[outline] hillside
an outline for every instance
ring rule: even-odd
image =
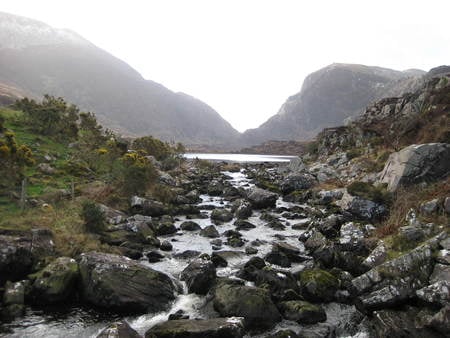
[[[417,87],[421,82],[420,78],[425,72],[418,70],[410,70],[402,72],[384,68],[350,64],[333,64],[311,74],[305,79],[300,92],[288,98],[277,113],[258,128],[247,130],[242,137],[243,142],[248,145],[253,145],[269,140],[293,140],[302,141],[310,139],[324,128],[343,124],[344,120],[360,114],[365,107],[374,100],[384,97],[400,95]]]
[[[127,135],[134,136],[151,134],[164,140],[182,142],[187,145],[212,144],[219,147],[232,145],[232,140],[238,136],[238,132],[215,111],[203,102],[180,93],[175,93],[155,82],[145,79],[135,70],[127,64],[89,42],[75,33],[65,30],[55,29],[41,22],[0,12],[0,81],[6,85],[19,88],[29,96],[38,97],[47,94],[63,97],[86,110],[93,111],[104,125]]]

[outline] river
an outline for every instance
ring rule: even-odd
[[[297,157],[296,156],[274,155],[245,154],[216,153],[187,153],[183,156],[188,159],[194,159],[196,158],[205,160],[216,161],[237,162],[241,163],[250,162],[288,162]]]

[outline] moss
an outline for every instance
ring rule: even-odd
[[[389,205],[391,202],[392,196],[387,190],[385,185],[381,185],[376,187],[366,182],[354,181],[347,188],[348,193],[354,196],[358,196],[362,198],[367,199],[379,203]]]
[[[333,287],[338,287],[339,285],[339,280],[334,276],[330,273],[324,270],[318,269],[314,269],[316,270],[309,270],[303,271],[300,275],[300,281],[302,284],[306,284],[313,281],[318,283],[319,284],[324,287],[335,286]]]

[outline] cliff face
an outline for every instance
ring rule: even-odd
[[[38,97],[46,93],[56,96],[61,96],[85,110],[89,110],[95,113],[103,124],[112,129],[128,135],[152,135],[167,141],[179,141],[188,145],[195,144],[212,144],[216,146],[232,145],[239,133],[213,109],[201,101],[180,93],[174,93],[158,83],[143,79],[139,73],[127,64],[74,33],[66,30],[59,30],[37,21],[0,12],[0,82],[22,89],[28,95]]]
[[[303,140],[312,139],[321,129],[343,124],[346,119],[352,118],[359,114],[368,104],[381,97],[396,96],[416,88],[422,83],[421,76],[424,72],[417,70],[411,70],[403,72],[377,67],[349,64],[333,64],[307,76],[299,93],[291,97],[283,104],[278,113],[258,128],[246,131],[243,136],[243,142],[247,144],[254,144],[269,140]]]

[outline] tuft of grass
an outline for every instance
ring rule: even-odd
[[[373,186],[373,185],[365,182],[357,181],[353,181],[347,188],[348,193],[354,196],[358,196],[375,202],[384,204],[389,205],[391,201],[391,194],[386,190],[386,186],[381,185],[377,186]]]

